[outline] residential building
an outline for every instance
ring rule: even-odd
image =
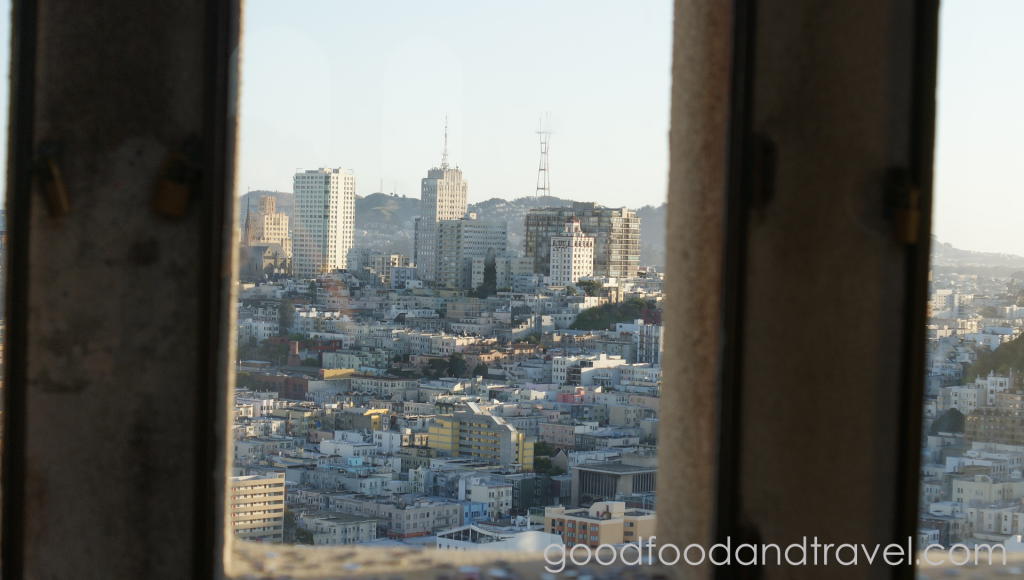
[[[594,548],[606,544],[612,545],[636,542],[642,537],[648,538],[656,533],[656,514],[653,510],[635,509],[627,508],[626,503],[621,501],[598,501],[588,508],[580,509],[568,509],[562,506],[544,508],[544,529],[550,533],[561,536],[566,546],[585,545]]]
[[[565,221],[571,217],[578,218],[583,233],[594,237],[594,276],[618,278],[635,278],[638,272],[640,249],[640,220],[633,211],[623,208],[606,208],[593,203],[573,202],[572,206],[536,209],[530,211],[525,218],[525,256],[534,260],[533,270],[539,274],[550,275],[550,239],[564,232]]]
[[[549,251],[550,255],[549,268],[550,284],[554,286],[566,286],[574,284],[582,277],[588,277],[593,275],[594,256],[594,237],[581,232],[579,218],[572,216],[565,220],[564,231],[551,237],[549,241]]]
[[[313,170],[298,171],[294,176],[295,203],[293,213],[293,270],[296,276],[311,278],[346,266],[347,255],[353,244],[354,224],[355,177],[351,170],[346,171],[340,168],[321,168]]]
[[[470,402],[465,405],[470,411],[437,416],[429,428],[429,436],[428,445],[443,455],[453,457],[471,457],[499,465],[519,465],[526,471],[533,470],[533,453],[534,441],[501,418],[482,411],[476,403]]]
[[[238,476],[230,478],[230,486],[228,508],[229,525],[235,538],[244,540],[271,543],[283,543],[283,537],[285,490],[285,473],[273,473],[271,474]]]
[[[488,221],[464,218],[441,221],[436,224],[436,256],[434,260],[435,275],[434,280],[438,287],[461,290],[470,290],[472,279],[472,263],[474,258],[486,257],[489,251],[504,253],[507,248],[507,223],[499,221]]]
[[[300,513],[297,518],[297,526],[311,532],[313,536],[313,545],[318,546],[366,543],[377,538],[377,519],[372,517],[352,515],[320,510]]]

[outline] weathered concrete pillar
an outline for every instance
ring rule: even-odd
[[[5,433],[3,571],[12,578],[187,578],[212,576],[218,568],[222,538],[223,459],[224,439],[222,435],[226,371],[219,370],[227,347],[228,296],[223,283],[230,276],[228,211],[234,135],[228,62],[238,35],[232,3],[202,0],[86,2],[16,1],[9,204],[11,264],[8,298],[7,414],[16,416]],[[45,199],[59,181],[66,193],[66,213],[54,212]],[[165,198],[153,198],[163,186]]]

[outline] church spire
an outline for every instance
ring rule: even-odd
[[[251,241],[250,232],[250,206],[251,196],[247,194],[247,198],[246,217],[244,226],[243,241],[244,245],[249,246]]]

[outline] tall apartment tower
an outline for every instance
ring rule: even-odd
[[[284,258],[292,258],[291,238],[289,231],[289,217],[283,212],[276,212],[276,198],[272,196],[259,196],[256,211],[250,210],[247,215],[243,235],[245,245],[251,246],[270,243],[276,243],[281,245],[286,254]]]
[[[440,166],[430,169],[426,178],[421,180],[421,216],[415,221],[414,259],[419,279],[426,281],[435,281],[437,277],[438,243],[438,223],[447,220],[458,220],[466,215],[468,185],[460,169],[448,167],[446,146]]]
[[[354,223],[355,177],[351,171],[338,168],[321,168],[313,170],[297,171],[294,176],[295,204],[293,214],[293,271],[296,276],[309,278],[328,271],[345,268],[347,255],[353,245]]]
[[[550,237],[550,284],[554,286],[564,286],[575,284],[581,277],[593,275],[595,238],[582,232],[580,226],[580,221],[574,216],[565,220],[563,233]]]
[[[570,217],[578,218],[581,232],[594,237],[594,256],[593,275],[601,277],[626,278],[636,277],[639,265],[640,245],[640,220],[633,211],[623,208],[610,208],[599,206],[595,203],[574,202],[571,207],[553,207],[530,210],[525,217],[525,256],[534,260],[534,269],[537,274],[550,275],[551,255],[551,238],[564,232],[565,222]]]

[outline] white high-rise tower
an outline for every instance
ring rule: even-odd
[[[466,215],[468,185],[459,168],[449,168],[447,157],[447,126],[445,132],[445,146],[440,167],[431,168],[428,172],[428,176],[421,181],[421,216],[415,221],[414,258],[419,280],[436,281],[438,255],[437,224],[441,221],[462,219]]]
[[[321,168],[313,170],[298,170],[294,176],[295,203],[293,213],[293,233],[292,237],[293,271],[298,277],[312,277],[325,272],[345,267],[348,251],[353,247],[354,219],[355,180],[353,172],[339,168]]]

